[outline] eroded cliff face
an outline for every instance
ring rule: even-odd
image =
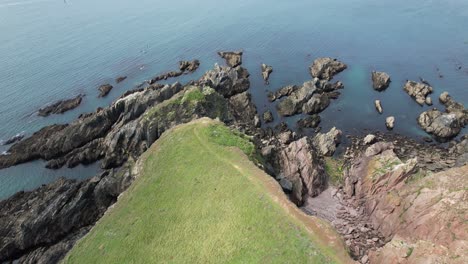
[[[468,207],[468,166],[457,167],[436,173],[428,173],[417,170],[417,159],[400,160],[393,151],[393,143],[379,142],[369,147],[359,158],[355,158],[346,174],[344,191],[347,196],[354,199],[356,206],[361,205],[369,217],[374,228],[378,230],[388,241],[384,247],[370,251],[367,259],[372,263],[463,263],[468,257],[467,211]]]

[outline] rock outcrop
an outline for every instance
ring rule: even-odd
[[[268,123],[273,122],[274,118],[272,113],[270,112],[272,111],[265,111],[262,116],[265,123]]]
[[[280,102],[277,106],[278,113],[283,116],[289,116],[294,115],[302,111],[303,104],[307,102],[310,99],[317,89],[313,80],[306,82],[300,87],[295,90],[287,97]]]
[[[439,99],[446,108],[446,112],[441,112],[436,109],[432,109],[424,112],[419,115],[418,119],[418,123],[423,129],[425,131],[435,136],[437,140],[441,141],[445,141],[458,135],[462,129],[468,122],[468,110],[461,104],[453,100],[448,93],[445,92],[441,94]]]
[[[291,95],[294,91],[296,91],[299,87],[295,85],[289,85],[284,87],[283,87],[278,90],[274,92],[270,92],[268,95],[269,101],[272,102],[273,102],[283,97]]]
[[[312,116],[308,116],[297,121],[297,126],[301,128],[317,128],[321,121],[321,119],[319,115],[310,115]]]
[[[105,85],[101,85],[98,89],[100,93],[99,96],[100,97],[104,97],[108,95],[113,88],[113,86],[109,84],[103,84]]]
[[[116,78],[115,81],[117,84],[122,82],[127,79],[127,76],[120,76]]]
[[[38,110],[38,115],[41,116],[46,117],[52,114],[61,114],[65,112],[73,109],[79,106],[81,103],[84,96],[80,94],[80,95],[70,99],[61,100],[54,103]]]
[[[460,167],[421,178],[415,173],[418,159],[412,159],[402,162],[393,151],[394,146],[390,143],[380,142],[371,146],[361,155],[352,162],[350,169],[346,173],[344,192],[355,201],[355,205],[361,205],[364,209],[364,213],[370,217],[372,224],[389,242],[382,248],[371,251],[368,257],[370,263],[418,263],[423,260],[432,263],[462,263],[467,257],[468,248],[467,243],[468,237],[465,231],[467,227],[464,215],[467,209],[468,166]]]
[[[270,75],[273,71],[273,67],[265,64],[262,64],[261,67],[262,72],[262,76],[265,82],[265,84],[269,84],[269,77]]]
[[[242,57],[243,53],[242,51],[230,52],[232,51],[228,51],[226,52],[218,52],[218,54],[221,58],[225,59],[227,65],[230,67],[234,68],[241,65],[242,63]]]
[[[324,58],[320,58],[316,59],[310,67],[310,72],[312,76],[312,77],[321,79],[326,80],[331,80],[334,76],[347,68],[347,65],[341,62],[336,59],[326,57]]]
[[[378,91],[382,91],[389,87],[390,83],[391,82],[390,77],[387,73],[383,72],[379,72],[373,71],[372,73],[373,89]]]
[[[330,99],[328,95],[329,94],[323,93],[321,94],[314,94],[302,107],[302,112],[306,114],[316,114],[321,112],[327,108],[330,104]]]
[[[334,126],[329,132],[325,133],[319,133],[315,136],[313,140],[313,144],[320,154],[326,156],[332,156],[335,152],[336,151],[336,147],[341,143],[342,131],[338,129]]]
[[[6,140],[2,141],[0,141],[0,145],[9,145],[17,142],[22,140],[25,136],[24,133],[20,133]]]
[[[407,81],[404,86],[404,90],[420,105],[423,106],[426,102],[426,97],[433,92],[433,88],[429,85],[428,84],[420,83],[412,81]]]

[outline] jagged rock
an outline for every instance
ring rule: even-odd
[[[318,115],[311,115],[313,116],[308,116],[305,118],[300,119],[297,123],[298,127],[305,128],[315,128],[320,124],[321,120],[320,116]]]
[[[367,145],[371,144],[375,142],[376,136],[371,134],[370,134],[366,136],[363,141],[364,144]]]
[[[417,263],[430,260],[436,263],[462,263],[467,256],[467,246],[468,236],[464,231],[467,227],[463,212],[467,210],[467,204],[468,166],[444,171],[421,178],[412,178],[418,162],[415,158],[402,162],[395,154],[391,143],[380,142],[371,146],[374,150],[368,150],[364,156],[358,154],[345,174],[346,182],[345,190],[348,196],[352,197],[356,204],[362,204],[364,208],[364,213],[369,216],[373,226],[389,241],[384,247],[371,251],[369,255],[369,263]]]
[[[115,81],[117,84],[122,82],[127,79],[127,76],[120,76],[116,78]]]
[[[386,89],[390,85],[391,79],[390,81],[390,77],[387,73],[383,72],[379,72],[373,71],[372,74],[373,88],[378,91],[382,91]]]
[[[243,53],[242,51],[238,51],[236,52],[218,52],[218,55],[222,58],[226,60],[226,63],[228,66],[233,68],[238,66],[242,64],[242,57]]]
[[[200,64],[199,60],[195,60],[191,61],[179,61],[179,71],[170,71],[170,72],[159,75],[153,78],[146,82],[150,85],[152,85],[159,81],[164,80],[166,80],[170,78],[178,77],[184,74],[187,74],[192,73],[197,70]]]
[[[22,256],[22,261],[45,263],[58,262],[78,239],[82,237],[88,230],[116,200],[118,195],[126,189],[134,178],[130,173],[122,171],[119,175],[109,172],[105,172],[91,179],[79,182],[72,180],[61,179],[51,184],[39,188],[31,192],[20,192],[6,200],[0,202],[0,254],[0,263],[12,261]]]
[[[201,78],[198,82],[198,85],[203,86],[208,86],[214,88],[217,92],[221,94],[225,97],[229,97],[233,95],[241,93],[248,90],[250,86],[250,82],[248,78],[250,74],[247,70],[241,67],[234,68],[226,67],[222,67],[216,64],[214,69],[207,71]]]
[[[451,138],[457,135],[462,129],[462,125],[460,121],[454,113],[443,113],[436,109],[432,109],[424,112],[418,117],[418,123],[426,132],[434,135],[438,138],[443,140]]]
[[[395,118],[396,117],[391,116],[389,117],[387,117],[386,120],[386,125],[387,129],[392,130],[394,128]]]
[[[426,97],[433,92],[433,88],[429,85],[412,81],[407,81],[404,86],[404,90],[414,99],[416,100],[416,101],[419,105],[423,106],[426,101]]]
[[[445,92],[440,95],[439,99],[442,104],[446,107],[446,112],[455,114],[461,125],[464,126],[468,123],[468,110],[466,109],[465,109],[464,105],[455,101],[448,93],[449,92]]]
[[[199,60],[195,60],[191,61],[180,61],[179,64],[179,69],[180,71],[185,73],[186,72],[190,73],[194,72],[199,68],[200,62]]]
[[[336,150],[337,145],[341,142],[342,131],[337,129],[334,127],[327,133],[320,133],[315,136],[313,140],[313,143],[315,147],[322,155],[327,156],[332,156]]]
[[[280,151],[278,161],[281,172],[280,174],[284,175],[284,178],[292,183],[292,187],[291,200],[299,206],[303,204],[307,196],[315,196],[321,193],[327,186],[327,178],[322,161],[320,160],[307,137],[305,137],[295,141],[291,142],[288,146]]]
[[[259,120],[257,113],[257,109],[251,98],[251,94],[247,92],[244,92],[233,96],[229,98],[228,103],[230,115],[231,113],[238,124],[246,125],[250,127],[257,127],[255,123],[255,119],[258,118]]]
[[[81,104],[83,96],[85,96],[80,94],[80,95],[70,99],[61,100],[43,108],[39,109],[38,114],[40,116],[46,117],[52,114],[61,114],[65,112],[73,109],[77,107]]]
[[[262,72],[262,76],[266,84],[269,84],[269,78],[270,74],[274,71],[273,70],[272,66],[266,65],[267,64],[262,64],[261,66]]]
[[[330,100],[327,94],[315,94],[303,105],[302,110],[302,112],[308,114],[316,114],[321,112],[327,108],[330,104]]]
[[[320,79],[328,80],[332,80],[333,76],[347,68],[346,64],[343,63],[335,59],[330,58],[326,57],[328,58],[320,58],[316,59],[310,67],[310,72],[312,76],[312,77],[316,77]]]
[[[17,142],[22,140],[25,136],[24,133],[20,133],[4,141],[0,141],[0,145],[9,145]]]
[[[294,91],[298,89],[300,87],[293,85],[289,85],[279,89],[279,90],[273,93],[274,92],[270,92],[268,95],[269,101],[272,102],[281,98],[285,96],[287,96],[291,95]]]
[[[302,111],[302,105],[309,100],[317,89],[314,81],[309,81],[304,83],[301,87],[293,91],[288,97],[284,99],[277,105],[277,109],[280,115],[285,116],[290,116],[298,113]]]
[[[273,113],[272,115],[271,111],[267,111],[265,112],[264,112],[262,116],[265,123],[268,123],[273,122],[274,118],[273,117]]]
[[[375,106],[376,110],[380,113],[378,114],[382,114],[383,113],[383,109],[381,103],[381,101],[379,100],[375,100]]]
[[[100,93],[99,96],[100,97],[104,97],[108,95],[113,88],[113,86],[109,84],[103,84],[105,85],[101,85],[98,89]]]

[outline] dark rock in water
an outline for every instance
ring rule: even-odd
[[[302,112],[308,114],[316,114],[321,112],[325,109],[330,105],[330,100],[327,94],[315,94],[303,105],[302,110]]]
[[[278,90],[275,92],[270,92],[268,95],[269,101],[272,102],[273,102],[285,96],[287,96],[291,95],[294,91],[298,89],[300,87],[293,85],[290,85],[283,87]]]
[[[298,127],[303,128],[316,128],[320,124],[321,120],[320,116],[315,114],[315,115],[308,116],[305,118],[300,119],[297,123]]]
[[[197,70],[200,64],[199,60],[195,60],[191,61],[180,61],[179,64],[179,71],[172,71],[157,76],[146,82],[150,85],[152,85],[159,81],[164,80],[166,80],[170,78],[178,77],[184,74],[187,74],[192,73]]]
[[[373,71],[372,74],[373,88],[378,91],[382,91],[386,89],[390,85],[391,79],[390,81],[390,77],[387,73],[383,72],[379,72]]]
[[[419,83],[412,81],[407,81],[404,86],[404,90],[420,105],[423,106],[426,102],[426,96],[433,92],[433,88],[427,84]]]
[[[117,77],[115,81],[117,84],[122,82],[127,79],[127,76],[120,76],[118,77]]]
[[[71,249],[74,243],[86,233],[90,228],[116,200],[118,195],[128,187],[133,179],[129,171],[123,171],[117,175],[108,171],[91,179],[80,182],[73,180],[61,179],[51,184],[39,188],[31,192],[20,192],[6,200],[0,202],[0,253],[0,262],[8,262],[18,259],[20,263],[56,263],[65,256],[66,252]]]
[[[69,99],[63,100],[58,101],[50,105],[43,108],[39,109],[38,114],[40,116],[46,117],[52,114],[61,114],[65,112],[73,109],[77,107],[81,104],[83,96],[85,96],[80,94],[77,97]]]
[[[222,58],[226,60],[226,63],[228,66],[233,68],[238,66],[242,64],[242,57],[243,53],[242,51],[238,51],[236,52],[218,52],[218,55]]]
[[[436,109],[432,109],[424,112],[419,115],[418,120],[418,124],[428,133],[432,134],[440,141],[445,141],[459,134],[463,127],[465,127],[468,122],[468,110],[461,104],[452,99],[448,93],[444,91],[441,95],[439,99],[442,104],[446,107],[446,112],[443,113]]]
[[[265,123],[269,123],[274,121],[274,119],[273,115],[271,111],[267,111],[265,112],[264,112],[262,116]]]
[[[302,112],[302,105],[309,100],[317,89],[315,85],[314,81],[309,81],[304,83],[301,87],[293,91],[288,97],[283,100],[277,105],[277,109],[281,116],[290,116]]]
[[[108,95],[113,88],[113,86],[109,84],[103,84],[105,85],[101,85],[98,89],[100,93],[99,96],[100,97],[104,97]]]
[[[192,61],[180,61],[179,64],[179,68],[181,72],[187,72],[191,73],[197,70],[200,64],[200,61],[198,60],[194,60]]]
[[[316,77],[320,79],[327,80],[331,80],[334,76],[347,68],[347,65],[335,59],[334,59],[326,57],[324,58],[320,58],[316,59],[310,67],[310,72],[312,76],[312,77]]]
[[[24,133],[20,133],[4,141],[2,141],[0,145],[9,145],[17,142],[22,140],[24,137],[25,136]]]
[[[331,156],[335,153],[337,145],[341,143],[342,131],[335,128],[334,126],[329,132],[325,133],[320,133],[315,136],[313,140],[313,144],[315,147],[322,155],[327,156]]]
[[[267,64],[262,64],[261,68],[262,70],[262,76],[266,84],[269,84],[269,77],[272,72],[273,72],[273,70],[272,66],[266,65]]]

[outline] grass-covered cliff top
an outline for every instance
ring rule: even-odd
[[[341,242],[327,224],[315,218],[307,216],[289,202],[275,181],[255,166],[248,158],[254,150],[253,144],[243,135],[232,131],[223,125],[209,119],[202,119],[180,126],[165,133],[139,161],[140,175],[114,206],[97,224],[88,235],[77,244],[63,262],[70,263],[337,263],[349,261]]]

